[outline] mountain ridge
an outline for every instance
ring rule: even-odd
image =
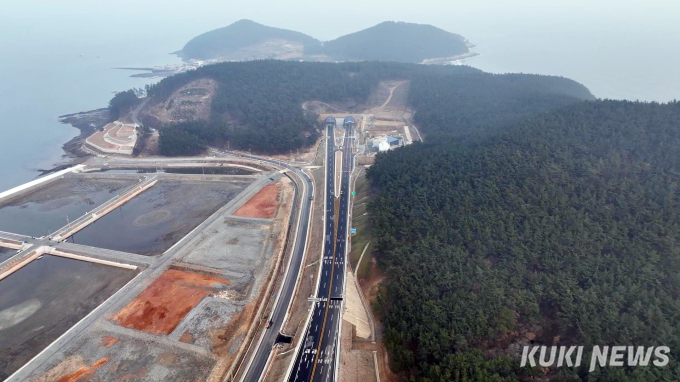
[[[242,19],[227,26],[206,32],[193,38],[176,54],[185,60],[244,61],[263,59],[290,59],[310,61],[388,61],[418,63],[437,58],[462,56],[470,53],[468,49],[470,43],[462,36],[430,25],[403,22],[385,21],[371,27],[324,42],[303,33],[286,29],[271,27],[246,19]]]

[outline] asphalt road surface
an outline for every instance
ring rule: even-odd
[[[260,160],[280,165],[294,172],[303,180],[301,194],[296,182],[292,178],[295,189],[295,195],[301,195],[300,202],[301,209],[299,223],[295,240],[294,248],[283,285],[280,291],[273,311],[270,317],[271,323],[261,336],[261,340],[256,339],[258,345],[254,354],[249,361],[243,381],[259,381],[282,326],[286,313],[291,301],[302,263],[307,235],[312,203],[311,197],[312,181],[302,170],[294,166],[278,161],[247,155],[238,155],[242,157]],[[294,204],[291,210],[295,211],[298,204]],[[289,235],[294,233],[293,226]]]
[[[349,180],[353,163],[353,129],[348,129],[344,135],[341,192],[338,199],[333,194],[335,177],[333,176],[335,168],[334,150],[327,150],[326,171],[326,233],[322,269],[312,318],[305,332],[304,338],[300,343],[301,348],[297,355],[289,378],[289,382],[314,381],[334,381],[335,377],[341,317],[342,301],[344,297],[344,287],[346,263],[346,252],[349,206]],[[327,147],[334,147],[333,128],[327,128]],[[335,211],[336,203],[338,203],[337,229]]]

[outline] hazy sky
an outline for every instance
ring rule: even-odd
[[[120,56],[119,45],[126,44],[132,48],[169,52],[179,50],[191,37],[245,18],[272,26],[300,31],[322,40],[328,40],[390,20],[430,24],[464,36],[478,45],[479,58],[469,60],[468,64],[490,72],[525,72],[567,76],[585,84],[599,97],[667,101],[678,97],[680,86],[680,0],[580,0],[558,1],[546,0],[386,1],[347,0],[343,1],[303,0],[270,1],[254,0],[124,0],[110,1],[74,0],[27,0],[12,2],[5,0],[0,15],[0,49],[10,45],[11,51],[57,49],[65,44],[83,50],[105,50],[108,45]],[[154,65],[162,62],[140,62],[132,52],[124,65]]]
[[[300,31],[322,40],[329,40],[388,20],[430,24],[464,36],[478,45],[474,50],[482,55],[466,60],[467,64],[492,73],[517,72],[564,76],[585,84],[596,97],[664,101],[680,98],[680,0],[554,0],[378,1],[354,0],[337,1],[309,0],[260,1],[256,0],[114,0],[0,0],[0,142],[30,142],[31,151],[22,144],[6,145],[0,153],[0,191],[36,177],[36,168],[51,168],[62,156],[61,144],[77,134],[76,130],[58,122],[58,115],[105,107],[113,92],[138,87],[155,80],[130,78],[130,72],[111,68],[163,65],[181,62],[169,53],[180,49],[194,36],[245,18],[267,25]]]
[[[399,20],[422,23],[430,23],[464,35],[474,35],[481,28],[487,28],[498,24],[509,27],[518,22],[529,20],[533,23],[553,28],[565,23],[595,25],[606,28],[613,24],[630,23],[633,29],[636,25],[654,26],[659,32],[680,33],[680,0],[578,0],[562,1],[530,0],[404,1],[381,1],[347,0],[343,1],[303,0],[269,1],[253,0],[222,1],[208,0],[133,0],[101,1],[84,0],[26,1],[4,2],[0,20],[27,25],[46,18],[63,22],[65,26],[76,24],[85,29],[96,28],[125,36],[132,34],[160,32],[171,38],[183,36],[190,37],[197,33],[222,26],[243,18],[248,18],[269,25],[298,30],[324,40],[367,27],[384,20]],[[77,30],[66,28],[53,32],[73,35]]]

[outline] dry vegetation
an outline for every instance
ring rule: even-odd
[[[164,124],[170,123],[181,122],[189,120],[208,120],[210,113],[211,101],[217,89],[217,81],[210,79],[198,79],[187,84],[176,90],[167,100],[147,106],[141,113],[141,118],[147,126],[157,127]]]

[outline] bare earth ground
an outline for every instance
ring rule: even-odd
[[[376,333],[376,344],[366,343],[361,343],[358,347],[373,351],[374,350],[378,352],[378,362],[381,381],[395,382],[400,379],[390,370],[388,355],[382,339],[382,324],[380,318],[374,310]],[[380,285],[384,280],[385,276],[380,271],[376,264],[375,259],[372,259],[370,267],[369,277],[363,278],[359,280],[360,286],[368,302],[372,306],[377,299]]]
[[[274,215],[279,199],[279,187],[275,184],[271,184],[264,187],[233,214],[236,216],[249,217],[256,218],[270,218]]]
[[[376,377],[373,354],[371,350],[355,349],[353,345],[353,334],[354,328],[352,324],[346,321],[343,321],[342,329],[339,380],[345,382],[372,382],[376,381]]]
[[[219,57],[220,60],[225,61],[235,60],[240,61],[252,60],[273,59],[282,60],[307,58],[307,60],[312,59],[315,61],[325,61],[329,58],[324,55],[304,55],[304,45],[300,43],[283,39],[269,39],[261,43],[241,48],[231,54]]]
[[[55,365],[44,374],[31,379],[33,381],[47,382],[58,381],[82,382],[87,381],[199,381],[204,380],[206,374],[214,364],[214,360],[186,349],[176,348],[165,344],[160,346],[154,343],[154,337],[145,337],[123,332],[116,333],[96,327],[91,329],[79,340],[77,345],[80,351],[65,358]]]
[[[280,191],[280,202],[271,221],[247,220],[227,214],[213,221],[174,252],[171,268],[152,279],[142,280],[146,288],[134,294],[92,324],[58,353],[34,372],[33,380],[52,381],[77,381],[96,380],[100,381],[137,380],[190,381],[221,380],[244,344],[260,303],[265,299],[266,288],[275,271],[274,265],[282,250],[285,229],[288,224],[293,193],[292,184],[284,177],[277,187]],[[234,229],[240,233],[232,236]]]
[[[355,283],[355,277],[353,272],[348,270],[347,272],[346,295],[343,316],[344,320],[355,327],[355,336],[363,340],[369,340],[371,333],[370,321],[357,287]]]
[[[137,148],[139,151],[138,157],[147,157],[152,156],[159,155],[159,134],[157,130],[140,136],[137,142]]]
[[[286,227],[292,217],[291,210],[293,191],[292,183],[286,178],[282,178],[281,185],[281,202],[276,213],[271,231],[276,239],[271,244],[273,256],[269,259],[269,264],[266,268],[268,272],[265,277],[260,276],[257,280],[247,291],[249,301],[243,310],[232,319],[225,329],[217,334],[220,344],[213,347],[214,351],[222,358],[212,372],[209,381],[220,381],[224,378],[224,374],[231,368],[236,368],[239,364],[233,362],[242,362],[247,359],[249,346],[257,336],[258,331],[263,329],[264,322],[263,317],[267,317],[272,308],[271,303],[274,299],[269,297],[280,287],[285,271],[283,264],[287,264],[290,250],[283,254],[285,241]],[[271,288],[268,295],[267,289]],[[263,303],[266,304],[259,308]]]
[[[157,127],[163,124],[184,121],[191,119],[205,120],[209,117],[211,101],[213,96],[217,89],[217,82],[211,79],[199,79],[183,86],[178,89],[164,102],[149,105],[142,110],[140,117],[146,126]]]
[[[124,125],[121,122],[117,121],[108,124],[102,128],[102,130],[97,131],[85,140],[85,141],[91,149],[107,149],[116,150],[120,153],[132,153],[136,139],[135,129],[133,127]],[[106,139],[107,135],[111,139],[115,139],[115,143],[109,142]]]
[[[136,298],[120,311],[116,315],[112,320],[117,321],[119,325],[155,334],[170,334],[191,309],[195,307],[203,298],[224,288],[229,284],[229,280],[216,277],[170,269],[164,273]]]
[[[408,91],[410,83],[406,81],[391,81],[381,83],[380,89],[387,88],[379,92],[386,97],[381,105],[369,109],[365,111],[368,119],[363,132],[363,137],[368,138],[382,135],[395,134],[406,137],[404,126],[409,126],[410,134],[413,141],[418,140],[418,135],[414,129],[412,118],[412,112],[407,106]]]

